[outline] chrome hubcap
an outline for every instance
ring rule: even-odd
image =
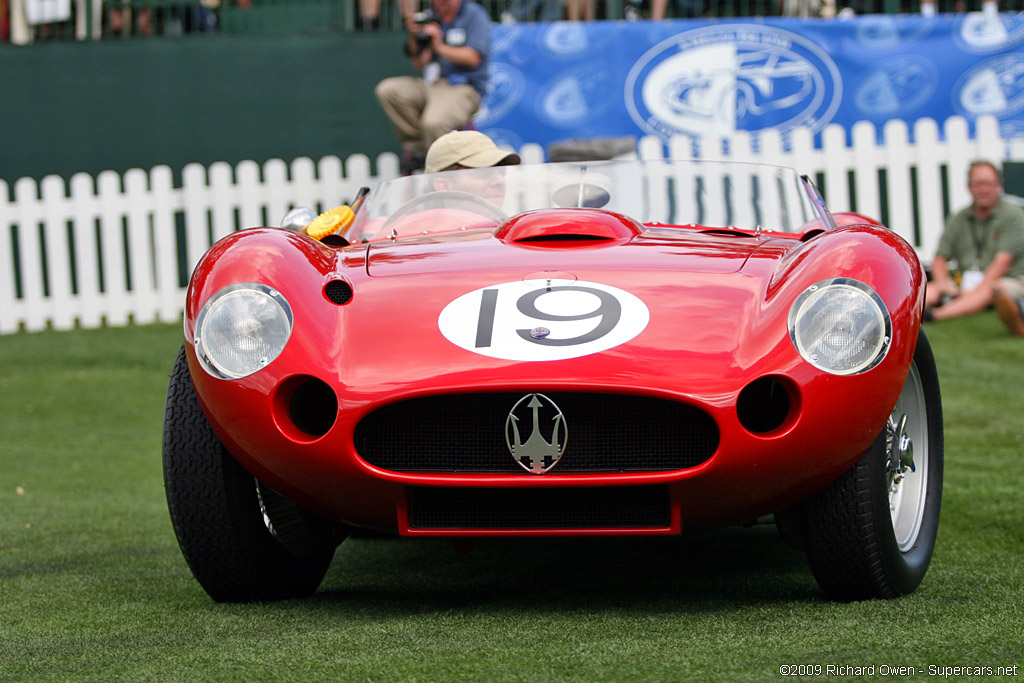
[[[906,382],[887,424],[887,436],[886,443],[888,456],[886,470],[891,518],[896,540],[902,552],[906,552],[914,546],[923,520],[927,489],[928,457],[927,415],[923,385],[916,365],[912,364]]]
[[[901,483],[904,476],[908,470],[912,472],[916,471],[916,466],[913,459],[914,452],[913,441],[907,429],[908,416],[904,412],[897,421],[895,411],[889,418],[887,429],[887,444],[889,451],[888,475],[890,486]]]

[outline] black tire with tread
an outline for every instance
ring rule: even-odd
[[[220,602],[268,601],[308,596],[317,590],[329,566],[340,538],[316,535],[315,551],[304,557],[290,551],[271,533],[264,521],[256,479],[235,460],[215,435],[198,403],[182,346],[171,374],[165,407],[163,437],[163,464],[166,492],[171,520],[182,552],[195,578],[213,599]]]
[[[888,460],[885,429],[857,462],[835,482],[803,503],[802,544],[817,582],[827,597],[837,600],[858,600],[876,598],[894,598],[914,591],[925,575],[935,546],[942,494],[943,436],[941,400],[934,358],[927,338],[921,329],[913,361],[919,373],[924,395],[928,437],[928,480],[921,526],[913,546],[904,552],[899,548],[892,525],[885,469]]]

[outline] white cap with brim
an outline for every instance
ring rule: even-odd
[[[520,164],[520,158],[518,154],[498,148],[488,136],[478,131],[469,130],[465,131],[452,131],[434,141],[427,152],[424,171],[428,173],[442,171],[456,164],[470,168],[479,168]]]

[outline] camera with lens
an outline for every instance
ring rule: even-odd
[[[439,24],[433,9],[428,9],[423,11],[417,12],[412,15],[414,22],[419,26],[424,26],[432,23]],[[429,35],[421,31],[414,35],[420,50],[426,49],[430,45],[431,39]]]

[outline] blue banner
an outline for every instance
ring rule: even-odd
[[[924,17],[916,15],[866,15],[847,20],[759,19],[517,24],[494,27],[490,89],[475,119],[477,128],[516,150],[526,143],[548,144],[569,139],[653,134],[666,140],[678,134],[728,136],[735,131],[808,126],[817,131],[833,123],[849,128],[857,121],[869,120],[879,128],[889,119],[903,119],[910,123],[925,117],[941,121],[956,114],[972,120],[986,114],[998,117],[1004,139],[1024,134],[1024,14],[976,13]]]

